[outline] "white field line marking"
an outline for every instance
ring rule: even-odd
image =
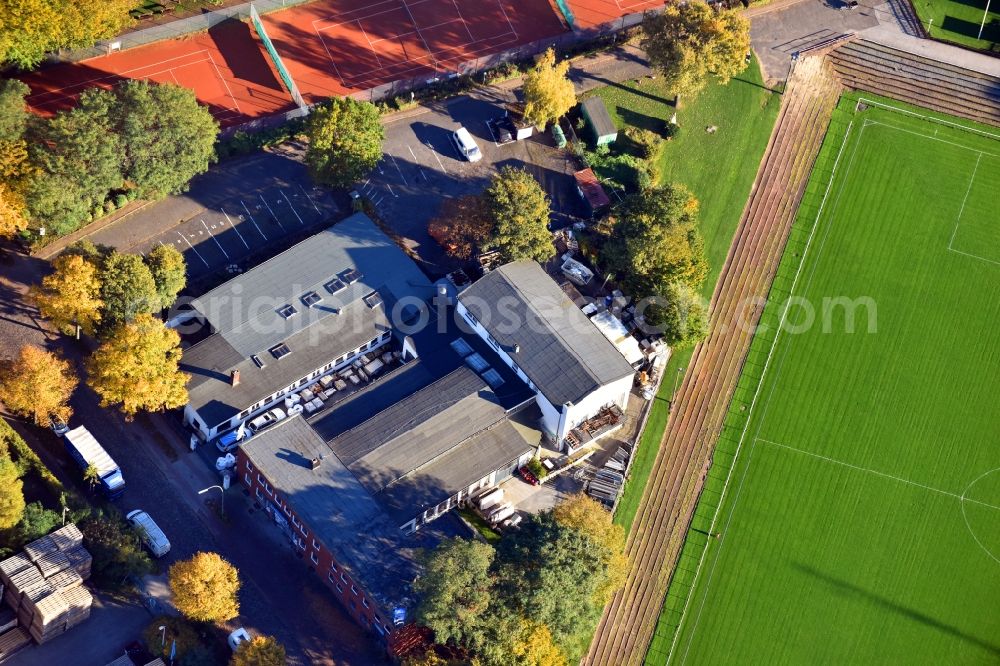
[[[400,175],[404,185],[408,185],[407,181],[397,162],[392,154],[388,154],[394,165]]]
[[[929,134],[925,134],[920,132],[873,120],[867,120],[867,124],[883,126],[892,129],[931,140],[936,141],[950,145],[982,155],[983,154],[993,157],[998,157],[998,155],[967,146],[956,142],[951,141]]]
[[[210,268],[210,265],[198,251],[190,242],[186,237],[186,236],[179,231],[175,232],[181,237],[202,261],[205,265],[205,266]]]
[[[971,192],[981,159],[982,154],[981,152],[978,156],[971,175],[969,183],[958,214],[952,236],[949,242],[948,249],[952,249],[953,242],[957,234],[968,198]]]
[[[955,128],[979,134],[994,139],[1000,140],[1000,135],[995,134],[942,119],[924,115],[905,109],[860,97],[858,100],[868,105],[917,117],[927,121],[946,125]]]
[[[780,333],[791,304],[791,299],[787,299],[782,312],[778,330],[768,352],[757,388],[751,401],[743,429],[708,531],[713,533],[731,481],[755,410],[780,338]],[[844,150],[850,139],[854,121],[850,121],[846,133],[831,172],[829,180],[811,230],[792,284],[788,293],[793,295],[807,260],[823,212],[829,197]],[[691,603],[695,595],[697,584],[702,572],[708,549],[707,545],[702,551],[689,594],[687,598],[667,656],[668,664],[675,651]],[[708,593],[723,543],[721,540],[706,581],[706,588],[692,629],[691,640],[680,661],[685,661],[699,623],[704,606],[704,600]],[[733,506],[730,510],[725,527],[727,532],[752,460],[753,443],[751,443],[749,457],[737,488]]]
[[[284,228],[280,221],[273,211],[270,207],[266,200],[261,193],[258,193],[258,196],[268,211],[271,216],[276,222],[283,232]]]
[[[280,190],[280,192],[283,197],[289,205],[295,215],[299,221],[302,226],[306,226],[304,222],[292,203],[285,194],[283,190]]]
[[[969,522],[964,503],[966,495],[971,488],[983,478],[995,472],[1000,471],[999,467],[984,473],[969,483],[967,487],[963,490],[961,507],[963,518],[968,531],[980,548],[996,562],[1000,564],[1000,559],[981,542]]]
[[[241,198],[240,202],[247,214],[249,218],[255,227],[264,239],[266,242],[267,237],[256,222],[245,203]]]
[[[426,183],[429,179],[419,162],[411,146],[407,145],[407,147],[413,158],[414,163],[417,167],[419,172],[423,177]]]
[[[335,60],[330,52],[322,33],[315,27],[315,20],[313,26],[318,39],[323,46],[330,62],[332,64],[337,76],[341,81],[342,85],[347,85],[346,81],[338,68]]]
[[[415,29],[415,31],[423,44],[426,52],[431,56],[431,59],[436,61],[434,57],[434,53],[430,48],[426,40],[423,36],[411,11],[405,0],[399,0],[406,11]],[[396,39],[399,40],[400,45],[403,46],[404,52],[405,54],[405,46],[399,38],[403,35],[397,35]],[[460,16],[458,20],[462,20]],[[467,33],[468,29],[466,25]]]
[[[298,186],[312,206],[316,210],[317,214],[322,215],[322,214],[315,202],[309,194],[300,183]]]
[[[995,510],[1000,511],[1000,506],[968,498],[962,495],[943,490],[873,469],[859,466],[819,454],[796,448],[788,445],[758,437],[754,440],[804,455],[822,460],[857,471],[867,473],[919,488],[953,498],[962,502],[967,502]]]
[[[949,247],[948,250],[955,253],[971,258],[997,265],[1000,265],[1000,261],[987,258],[959,250]]]
[[[201,221],[206,231],[215,242],[226,258],[227,260],[230,258],[228,254],[219,241],[212,233],[207,224],[206,224],[202,218]]]
[[[229,222],[231,227],[237,234],[240,239],[249,251],[250,247],[231,219],[228,215],[225,210],[220,208],[226,218]]]

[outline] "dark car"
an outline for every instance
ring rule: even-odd
[[[516,133],[516,128],[509,118],[505,117],[501,117],[492,121],[492,129],[495,139],[498,144],[506,144],[515,141]]]
[[[518,470],[523,479],[528,483],[534,486],[539,484],[539,481],[533,473],[526,467],[522,467]]]

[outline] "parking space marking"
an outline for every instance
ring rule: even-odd
[[[262,194],[258,193],[259,198],[264,204],[273,219],[284,232],[284,228],[280,221],[268,204]]]
[[[496,136],[491,121],[488,120],[484,122],[489,132],[495,147],[499,148],[499,145],[497,141]]]
[[[393,196],[398,198],[398,194],[397,196],[389,184],[386,184],[386,187]]]
[[[230,258],[228,254],[220,242],[209,229],[208,225],[203,220],[200,220],[208,233],[222,252],[226,258],[226,260]]]
[[[411,146],[407,145],[407,147],[413,158],[414,163],[417,167],[420,174],[424,177],[425,182],[429,180],[427,176],[419,162]]]
[[[200,258],[207,268],[211,268],[210,264],[206,260],[190,242],[185,235],[178,231],[177,230],[178,235],[183,239],[199,258]]]
[[[267,237],[256,222],[245,203],[241,198],[240,202],[247,214],[249,218],[266,242]]]
[[[432,144],[428,141],[425,145],[426,145],[437,161],[442,172],[447,175],[448,173],[447,169],[445,168]]]
[[[236,227],[228,215],[225,210],[220,208],[221,211],[229,222],[231,227],[237,234],[240,239],[248,250],[251,249],[245,239]]]
[[[393,155],[389,153],[387,153],[394,165],[400,175],[404,185],[408,185],[405,176],[398,165]]]
[[[300,189],[309,201],[318,214],[322,216],[322,213],[312,198],[301,184],[298,185]]]
[[[306,226],[303,220],[297,211],[292,203],[285,194],[283,190],[279,190],[282,196],[289,205],[302,226]]]

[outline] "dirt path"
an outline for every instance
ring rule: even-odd
[[[820,58],[802,58],[794,70],[782,108],[711,303],[711,334],[695,351],[679,393],[626,546],[630,567],[627,585],[607,607],[583,664],[617,665],[642,663],[662,606],[670,576],[684,540],[709,461],[767,295],[799,203],[841,87],[827,73]]]

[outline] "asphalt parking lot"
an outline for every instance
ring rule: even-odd
[[[465,96],[431,106],[428,112],[387,125],[383,159],[369,179],[360,185],[359,191],[373,202],[380,216],[416,255],[430,274],[440,275],[455,267],[455,263],[427,233],[427,225],[438,212],[444,199],[479,193],[487,186],[490,178],[504,165],[524,168],[534,175],[552,200],[552,225],[562,227],[585,213],[571,174],[578,168],[568,152],[556,148],[550,134],[536,132],[531,138],[503,145],[496,142],[487,122],[503,114],[504,99],[487,95]],[[471,163],[461,156],[451,139],[451,133],[460,126],[467,127],[484,155],[482,161]]]
[[[123,251],[144,252],[159,244],[171,245],[183,253],[187,262],[189,282],[197,282],[212,275],[242,272],[279,251],[300,237],[316,231],[341,218],[345,213],[330,191],[313,185],[301,160],[302,145],[287,144],[278,149],[224,162],[193,180],[188,192],[155,203],[130,216],[126,222],[95,233],[90,240],[111,245]]]

